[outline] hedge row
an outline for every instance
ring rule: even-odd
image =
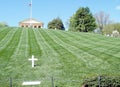
[[[83,83],[83,87],[120,87],[120,76],[116,77],[111,76],[113,77],[107,76],[97,76],[99,77],[89,78],[85,79]]]

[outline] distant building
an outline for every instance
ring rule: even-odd
[[[19,27],[27,28],[31,28],[29,27],[34,28],[43,28],[44,25],[43,22],[40,22],[35,19],[31,18],[29,18],[20,22],[19,23]]]

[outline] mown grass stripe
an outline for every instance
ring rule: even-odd
[[[59,60],[56,58],[58,54],[57,54],[55,50],[54,52],[54,50],[47,42],[47,40],[46,42],[43,36],[42,37],[41,31],[42,31],[44,30],[40,30],[36,29],[34,30],[36,37],[37,41],[39,44],[40,47],[41,45],[42,52],[42,56],[41,56],[39,61],[40,65],[40,71],[43,71],[38,74],[41,74],[41,77],[47,78],[49,76],[54,76],[52,75],[56,76],[60,75],[58,74],[61,73],[61,70],[58,69],[58,66],[60,66]],[[55,69],[55,71],[52,71],[52,69]],[[42,32],[44,35],[45,31],[44,33]]]
[[[87,40],[83,43],[84,44],[84,46],[91,47],[93,50],[98,50],[98,51],[101,51],[104,52],[104,51],[107,51],[107,52],[112,51],[113,49],[115,49],[114,51],[115,53],[118,52],[118,50],[116,50],[116,48],[115,48],[117,46],[119,47],[118,45],[120,44],[116,45],[115,44],[108,44],[109,41],[106,41],[106,40],[102,42],[102,44],[99,44],[98,42],[95,42],[90,39],[87,39],[87,38],[89,38],[88,36],[87,37],[84,35],[84,36],[79,36],[83,38],[86,38],[86,39],[83,40]],[[78,38],[78,37],[71,36],[71,37]],[[65,33],[64,35],[66,35]],[[82,41],[84,41],[81,39]],[[65,37],[62,37],[65,38]],[[98,41],[99,41],[99,38]],[[109,50],[112,49],[112,50]],[[88,42],[90,42],[88,43]],[[58,33],[58,32],[57,32]],[[94,38],[95,38],[95,37]],[[88,42],[87,41],[88,41]],[[82,42],[81,42],[82,43]],[[116,43],[116,42],[115,43]],[[116,50],[116,51],[115,50]]]
[[[6,29],[0,32],[1,33],[0,36],[0,43],[3,38],[4,40],[4,37],[8,34],[6,33],[10,33],[8,32],[12,30],[11,29],[7,29],[6,27]]]
[[[29,56],[32,57],[30,56],[35,55],[37,57],[42,55],[42,52],[40,48],[38,43],[37,42],[36,38],[35,37],[35,32],[34,34],[33,29],[28,29],[28,40],[29,46],[28,44],[29,50]]]
[[[20,57],[26,57],[24,58],[28,57],[29,53],[28,55],[28,29],[24,29],[20,28],[22,30],[21,33],[20,39],[15,51],[13,55],[11,56],[16,57],[22,56]]]
[[[51,34],[50,34],[52,37],[54,37],[55,40],[56,40],[56,42],[62,44],[63,47],[66,48],[69,52],[71,52],[71,54],[75,55],[76,57],[75,58],[72,58],[76,60],[76,64],[79,65],[80,68],[85,67],[87,68],[84,61],[81,60],[82,55],[80,53],[82,53],[82,51],[75,46],[74,46],[74,44],[71,45],[71,44],[69,44],[70,42],[68,42],[66,43],[66,41],[65,38],[62,38],[59,33],[54,33],[54,32],[52,32],[52,31],[50,32]],[[81,61],[81,64],[80,64]],[[65,41],[65,42],[64,42]],[[78,62],[78,63],[77,62]],[[81,66],[82,65],[82,66]]]
[[[8,69],[4,69],[8,66],[9,66],[9,61],[11,60],[11,56],[12,56],[19,42],[20,37],[21,33],[21,29],[18,29],[13,36],[9,44],[1,51],[0,52],[0,69],[4,72],[8,71],[7,72],[6,74],[1,74],[0,76],[4,77],[1,75],[5,75],[3,76],[5,77],[9,76],[12,71],[10,68]],[[12,68],[11,65],[10,67]],[[7,55],[6,56],[6,54],[7,54]]]
[[[84,41],[85,40],[86,43],[89,42],[89,44],[91,44],[91,45],[95,45],[96,47],[101,47],[101,46],[105,48],[109,47],[108,48],[112,46],[117,46],[120,45],[119,42],[120,39],[119,38],[111,38],[111,37],[106,37],[102,35],[91,34],[91,33],[76,33],[76,34],[72,33],[71,34],[67,32],[62,32],[65,33],[65,36],[67,34],[73,37],[76,39],[78,38],[78,41],[80,37],[83,37],[81,38],[82,40],[81,41]],[[80,35],[80,37],[78,37],[77,35]],[[83,39],[82,39],[83,38]]]
[[[18,32],[15,32],[9,44],[7,44],[7,46],[1,51],[0,52],[1,56],[4,56],[6,58],[4,59],[9,59],[12,54],[14,51],[14,50],[16,47],[19,41],[20,36],[19,38],[19,36],[21,31],[20,29],[18,30],[16,31]],[[11,34],[11,36],[12,36],[12,35]],[[7,55],[6,56],[6,54],[7,54]]]
[[[37,29],[36,34],[39,36],[35,36],[40,38],[37,38],[44,52],[44,56],[43,54],[44,57],[46,53],[47,55],[52,54],[53,56],[57,56],[58,55],[54,49],[47,43],[47,40],[46,42],[44,37],[43,37],[41,33],[43,32],[40,32],[44,30],[41,30]],[[49,51],[50,51],[50,53],[48,52]],[[48,49],[48,51],[47,50]]]
[[[28,62],[28,58],[29,54],[28,51],[29,53],[28,46],[28,29],[18,28],[22,30],[21,33],[20,37],[19,42],[12,56],[11,55],[11,60],[9,61],[9,65],[15,68],[12,68],[12,71],[15,71],[16,69],[16,72],[11,72],[11,76],[15,79],[17,78],[21,78],[22,75],[23,77],[27,75],[24,75],[24,73],[20,74],[19,72],[22,72],[24,69],[25,68],[29,66],[31,67]],[[7,66],[6,69],[10,67],[8,66]],[[20,65],[17,67],[15,66]],[[27,71],[26,73],[28,73]]]
[[[5,30],[9,28],[10,27],[0,27],[0,33]]]
[[[14,34],[17,30],[15,29],[10,29],[12,30],[8,32],[5,36],[0,42],[0,51],[6,47],[10,42]]]
[[[82,44],[83,47],[85,48],[86,47],[86,48],[88,47],[91,48],[89,50],[93,50],[94,53],[95,51],[99,53],[100,52],[102,54],[110,55],[109,57],[111,56],[111,57],[116,57],[114,56],[115,53],[119,52],[120,50],[118,49],[117,48],[119,48],[119,46],[118,46],[120,44],[116,45],[112,43],[112,44],[107,43],[110,42],[108,40],[103,41],[102,44],[98,44],[97,42],[94,42],[91,45],[84,45]],[[112,55],[110,51],[113,51],[114,50],[114,52],[112,52],[113,54]],[[90,42],[88,39],[86,39],[87,41]],[[93,41],[90,38],[91,42]],[[115,41],[114,43],[116,43]],[[90,44],[90,43],[87,43]],[[117,48],[114,47],[117,47]],[[86,46],[88,46],[86,47]],[[103,48],[101,49],[101,48]],[[88,37],[87,37],[88,38]],[[97,44],[96,43],[97,43]],[[94,47],[93,46],[94,46]],[[96,56],[97,56],[97,55]]]
[[[65,38],[64,40],[65,37],[63,38],[57,33],[54,32],[52,35],[52,37],[58,36],[56,37],[58,38],[54,38],[58,40],[59,39],[61,39],[61,41],[59,40],[58,44],[59,43],[60,43],[70,51],[72,51],[70,52],[78,57],[74,60],[76,60],[75,64],[78,64],[74,66],[78,66],[80,69],[81,70],[77,69],[82,72],[84,70],[84,72],[91,68],[91,69],[96,67],[101,63],[102,63],[102,61],[97,59],[96,56],[89,54],[85,53],[85,52],[78,48],[77,48],[75,44],[70,45],[71,42],[66,43],[64,42]],[[94,60],[92,61],[88,60],[90,59]],[[87,69],[85,71],[84,67],[85,68]],[[98,63],[99,61],[100,63]],[[83,66],[80,66],[81,65]]]
[[[47,33],[43,35],[46,35],[44,36],[47,41],[48,37],[51,42],[48,43],[58,52],[59,56],[60,57],[58,57],[61,62],[62,65],[65,65],[61,68],[63,68],[63,76],[67,77],[66,78],[73,75],[72,73],[74,69],[75,72],[76,70],[76,68],[74,64],[76,57],[75,55],[74,55],[69,51],[61,45],[57,43],[55,39],[53,41],[53,37],[52,39],[49,33],[48,35],[47,32],[48,31],[46,31],[42,32],[42,33],[46,32]],[[74,63],[71,63],[72,62]],[[68,72],[70,73],[67,73]]]
[[[119,66],[119,61],[118,63],[119,59],[120,58],[115,59],[117,58],[113,55],[115,54],[111,54],[106,51],[106,52],[103,50],[96,50],[91,46],[93,45],[89,46],[90,45],[87,46],[87,44],[90,44],[88,43],[86,44],[85,42],[86,45],[82,44],[77,43],[79,44],[77,46],[76,44],[77,48],[78,48],[82,50],[84,51],[82,52],[87,52],[88,54],[96,56],[97,57],[98,56],[103,60],[100,62],[104,62],[102,64],[104,66],[101,66],[101,68],[105,68],[105,66],[106,65],[107,66],[108,66],[107,68],[110,67],[108,68],[114,67],[115,70],[118,69],[120,68],[115,68],[115,66]],[[117,60],[116,61],[116,63],[114,61],[113,66],[110,66],[107,65],[110,65],[111,61],[112,63],[111,59]],[[70,44],[75,46],[75,40],[74,42],[69,42]],[[67,35],[65,34],[60,34],[62,35],[58,38],[62,37],[61,38],[63,37],[64,38],[67,36],[61,36],[63,35]],[[106,48],[102,47],[100,47],[104,49]],[[114,65],[114,63],[117,64],[118,65]],[[59,33],[58,31],[57,33]],[[106,64],[104,65],[104,64],[104,63]],[[68,38],[67,37],[67,39],[68,39]],[[90,42],[90,41],[89,40],[89,42]],[[119,50],[119,49],[118,48],[118,50]],[[107,61],[104,61],[105,60]],[[112,70],[111,69],[111,71],[112,71]]]
[[[57,50],[55,49],[57,48],[53,48],[54,45],[56,47],[59,46],[55,43],[55,45],[54,42],[49,40],[50,42],[49,44],[47,38],[44,37],[44,34],[47,32],[42,32],[45,30],[39,30],[44,39],[44,40],[47,44],[49,47],[50,48],[49,53],[47,57],[48,58],[50,58],[47,60],[50,60],[49,65],[50,66],[52,66],[49,68],[55,70],[53,71],[49,70],[51,71],[51,75],[52,75],[59,78],[60,77],[62,77],[64,72],[63,67],[64,67],[62,63],[61,62],[61,57],[59,53],[55,51]],[[49,36],[48,35],[48,37],[49,37]],[[52,49],[51,50],[51,48],[52,48]],[[56,45],[57,45],[57,46],[56,46]]]

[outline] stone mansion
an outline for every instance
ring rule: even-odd
[[[19,27],[28,28],[43,28],[44,25],[43,22],[40,22],[35,19],[31,18],[29,18],[24,20],[20,22],[19,23]]]

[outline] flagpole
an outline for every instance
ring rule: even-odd
[[[32,0],[31,0],[30,5],[31,3],[30,10],[30,17],[32,20]]]
[[[32,24],[31,25],[32,13],[32,0],[31,0],[29,5],[30,7],[30,27],[33,27],[31,26]]]

